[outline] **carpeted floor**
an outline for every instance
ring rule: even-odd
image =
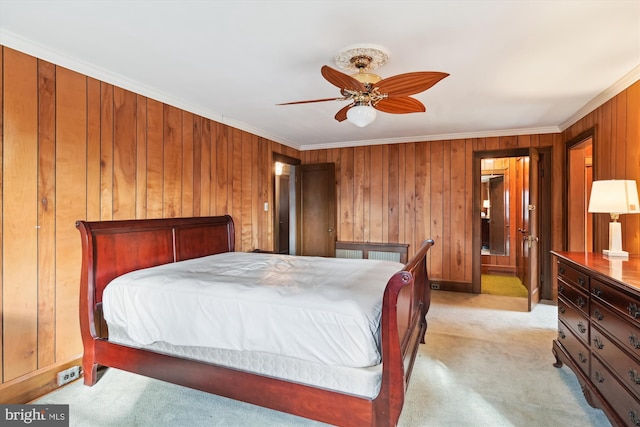
[[[491,274],[481,274],[481,292],[485,294],[508,296],[526,298],[528,297],[528,291],[519,278],[515,276]]]
[[[611,426],[602,412],[587,405],[574,374],[566,367],[554,369],[551,345],[557,333],[557,307],[539,303],[530,313],[520,309],[521,298],[434,291],[432,305],[428,315],[427,344],[420,347],[399,425],[406,427],[487,426],[540,427],[544,426],[583,427]],[[323,424],[116,370],[109,369],[95,386],[90,388],[77,381],[34,402],[46,404],[70,404],[70,426],[87,427],[116,426],[120,427],[239,426],[318,426]]]

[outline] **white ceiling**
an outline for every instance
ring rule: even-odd
[[[301,150],[382,143],[455,138],[559,132],[640,77],[640,0],[545,0],[299,1],[123,1],[0,0],[0,44],[16,49],[119,86]],[[345,105],[339,101],[276,107],[277,103],[340,96],[339,90],[321,77],[321,65],[337,67],[332,60],[343,48],[361,44],[376,44],[390,52],[389,63],[375,71],[384,78],[411,71],[443,71],[451,75],[416,97],[425,104],[428,112],[400,115],[379,113],[376,121],[365,128],[335,121],[334,114]]]

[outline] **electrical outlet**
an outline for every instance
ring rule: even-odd
[[[57,376],[57,386],[61,386],[75,380],[79,378],[81,373],[81,369],[80,366],[73,366],[58,373]]]
[[[439,290],[440,289],[440,285],[437,283],[431,283],[431,289],[435,290]]]

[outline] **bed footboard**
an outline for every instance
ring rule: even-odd
[[[234,228],[231,216],[216,217],[92,222],[78,221],[77,226],[81,234],[83,253],[80,298],[80,321],[84,352],[83,359],[84,381],[86,385],[96,384],[98,365],[113,367],[246,402],[335,425],[356,426],[393,426],[397,424],[404,401],[404,397],[420,342],[424,342],[426,327],[426,315],[430,302],[430,289],[428,281],[426,258],[433,241],[427,240],[400,272],[390,279],[384,292],[382,314],[382,382],[380,392],[374,400],[232,369],[217,365],[167,355],[115,344],[108,341],[108,332],[102,318],[102,291],[113,278],[136,269],[234,250]]]

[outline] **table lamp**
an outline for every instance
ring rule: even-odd
[[[622,250],[622,240],[621,225],[618,220],[620,214],[640,213],[640,209],[636,182],[633,180],[601,180],[592,182],[591,194],[588,208],[588,212],[593,213],[609,213],[611,218],[609,225],[609,248],[602,251],[606,257],[618,258],[628,258],[628,252]]]

